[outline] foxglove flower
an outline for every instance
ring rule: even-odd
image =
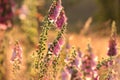
[[[95,74],[97,74],[96,70],[95,72],[96,64],[96,63],[93,58],[89,55],[85,55],[82,60],[82,69],[84,72],[84,76],[89,78],[93,77],[92,78],[96,76]]]
[[[109,49],[107,54],[109,55],[107,56],[115,56],[117,53],[116,47],[117,43],[116,45],[116,40],[114,38],[110,38],[109,43]]]
[[[82,62],[81,58],[82,60],[81,56],[81,52],[79,48],[78,47],[76,56],[74,60],[74,65],[75,63],[76,68],[80,69],[80,68],[82,64],[81,60]]]
[[[87,55],[83,57],[82,64],[82,70],[84,71],[84,75],[88,77],[88,76],[92,76],[91,72],[92,72],[91,64],[91,60],[90,56]]]
[[[97,57],[94,53],[93,54],[92,48],[90,44],[88,44],[88,50],[87,48],[89,58],[91,58],[91,66],[94,70],[97,64],[96,63],[98,58]]]
[[[10,23],[11,25],[13,15],[12,6],[11,0],[3,0],[1,1],[0,2],[0,24],[4,24],[8,27],[6,28],[11,27]],[[1,30],[1,25],[0,28]],[[3,26],[2,25],[2,27],[3,27]]]
[[[60,46],[58,42],[57,42],[53,48],[53,52],[57,57],[59,55],[61,47]]]
[[[115,56],[117,53],[116,44],[117,46],[116,39],[116,29],[115,22],[113,20],[112,27],[112,32],[109,42],[109,47],[107,55],[110,56]]]
[[[22,49],[19,43],[17,41],[16,44],[14,46],[12,53],[11,61],[13,61],[17,59],[17,61],[18,59],[20,63],[22,59]]]
[[[56,27],[59,29],[61,29],[64,24],[67,24],[67,18],[64,11],[65,10],[61,10],[61,11],[58,17],[57,16]]]
[[[61,0],[56,0],[55,2],[54,0],[50,8],[49,12],[49,16],[48,16],[50,20],[52,20],[54,23],[56,21],[58,16],[59,16],[60,12],[62,9]]]
[[[52,44],[49,45],[48,48],[49,46],[48,51],[49,51],[55,55],[58,56],[60,52],[61,48],[61,44],[60,46],[59,41],[57,41],[54,45]]]

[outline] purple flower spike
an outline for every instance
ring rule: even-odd
[[[54,1],[51,6],[49,12],[49,18],[51,21],[52,19],[54,23],[56,21],[58,16],[59,16],[60,12],[62,9],[61,0],[56,0],[58,1]]]
[[[57,19],[56,23],[56,27],[60,29],[61,29],[64,24],[67,24],[67,18],[64,11],[65,10],[61,10],[60,14]]]
[[[57,42],[54,47],[53,49],[53,53],[57,56],[59,55],[60,50],[60,46],[58,42]]]
[[[117,53],[116,45],[117,45],[116,41],[116,37],[117,33],[115,32],[117,32],[115,22],[114,20],[112,23],[112,31],[111,36],[109,42],[109,47],[107,55],[110,56],[115,56]]]
[[[107,55],[110,56],[115,56],[117,53],[116,44],[117,46],[116,42],[116,38],[115,40],[112,36],[109,41],[109,49]]]
[[[91,55],[85,55],[82,60],[82,69],[84,72],[85,76],[91,78],[92,77],[96,77],[97,73],[96,69],[95,71],[96,65],[96,63]],[[92,80],[94,79],[89,79]],[[96,74],[96,75],[95,76],[95,74]]]
[[[21,62],[22,56],[22,49],[19,43],[17,41],[15,45],[16,46],[14,46],[12,54],[11,61],[13,61],[17,59]]]

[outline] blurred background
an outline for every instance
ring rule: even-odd
[[[30,69],[31,63],[31,59],[30,57],[37,47],[37,44],[39,39],[39,35],[41,32],[42,26],[42,19],[43,21],[45,15],[48,13],[49,7],[51,4],[52,0],[0,0],[0,80],[11,80],[11,77],[13,77],[12,72],[12,68],[10,63],[10,59],[12,52],[12,47],[16,40],[19,40],[21,45],[23,49],[23,56],[22,71],[19,75],[20,80],[29,80],[31,80],[27,78],[31,76],[34,76],[32,71]],[[71,45],[79,47],[84,51],[86,48],[87,43],[88,39],[90,39],[96,54],[100,57],[98,58],[104,57],[105,54],[107,49],[109,37],[111,32],[111,24],[113,20],[116,21],[117,31],[118,35],[120,32],[120,0],[62,0],[62,3],[64,7],[66,14],[68,18],[68,24],[66,33],[65,38],[66,36],[66,41],[69,41]],[[52,41],[56,35],[56,33],[53,28],[49,33],[49,39],[48,43]],[[77,41],[75,43],[74,39],[75,40]],[[118,40],[119,42],[119,37]],[[102,43],[103,45],[100,44]]]
[[[118,28],[118,32],[120,32],[119,25],[120,27],[120,21],[119,23],[120,19],[120,1],[118,0],[105,0],[107,1],[101,0],[63,0],[63,5],[65,8],[66,13],[68,17],[68,24],[69,28],[68,28],[70,32],[79,32],[89,17],[92,17],[92,25],[91,23],[92,27],[90,28],[98,28],[98,29],[95,30],[99,30],[100,27],[101,29],[105,29],[107,25],[108,27],[114,19],[117,23]],[[50,0],[40,0],[41,2],[43,1],[44,3],[41,8],[39,5],[39,9],[38,11],[42,14],[44,15],[47,11],[51,2]]]
[[[117,24],[118,32],[120,32],[120,14],[120,1],[118,0],[105,0],[107,1],[101,0],[63,0],[63,5],[65,8],[66,13],[68,18],[68,26],[69,26],[68,30],[71,32],[79,32],[89,17],[93,18],[92,19],[91,25],[91,29],[100,30],[107,28],[109,28],[112,21],[115,20]],[[8,9],[9,11],[11,7],[13,12],[12,18],[14,17],[13,22],[14,23],[13,25],[17,24],[18,26],[18,23],[21,24],[21,19],[25,19],[23,18],[27,17],[27,19],[31,17],[31,19],[35,19],[36,20],[35,24],[37,24],[37,27],[41,25],[42,17],[46,15],[48,10],[51,3],[51,0],[36,0],[33,2],[28,1],[30,0],[7,0],[10,1],[9,5],[9,9]],[[4,12],[3,15],[6,15],[6,12]],[[11,21],[7,21],[8,24]],[[2,9],[2,4],[1,5],[1,11]],[[0,1],[2,2],[2,0]],[[32,23],[32,20],[31,21]]]

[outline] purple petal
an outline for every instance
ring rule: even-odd
[[[59,16],[61,9],[62,9],[61,0],[56,0],[58,1],[53,2],[50,8],[49,13],[49,19],[54,21],[55,22],[56,21],[58,16]]]
[[[60,14],[57,19],[56,24],[57,28],[61,29],[64,24],[67,24],[67,18],[63,9],[60,13]]]

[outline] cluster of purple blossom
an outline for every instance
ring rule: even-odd
[[[52,52],[55,56],[59,56],[59,54],[63,45],[64,45],[65,39],[63,33],[64,35],[64,31],[66,26],[65,26],[67,23],[67,19],[62,5],[61,0],[53,0],[53,2],[49,10],[48,18],[50,22],[52,22],[56,27],[59,31],[57,36],[55,40],[54,40],[52,44],[51,43],[48,49],[48,51]]]
[[[117,45],[116,40],[116,30],[115,26],[116,25],[112,25],[112,32],[109,42],[109,44],[108,49],[109,47],[107,54],[109,58],[108,59],[104,59],[100,62],[98,62],[97,58],[98,57],[94,55],[92,51],[92,49],[90,45],[91,44],[88,44],[88,48],[86,56],[85,54],[81,54],[81,52],[78,48],[78,50],[73,52],[75,54],[72,57],[70,56],[65,59],[66,64],[67,64],[64,68],[62,74],[62,80],[117,80],[117,78],[115,74],[114,75],[115,71],[113,69],[114,64],[115,66],[115,60],[114,62],[113,57],[117,54],[117,50],[116,45]],[[100,74],[104,72],[100,72],[100,69],[101,71],[103,67],[106,70],[108,71],[103,75]],[[67,52],[68,53],[70,53],[68,49],[69,49],[68,46],[69,45],[67,42],[66,46]],[[114,22],[112,23],[114,24]],[[69,55],[71,54],[67,54]],[[104,77],[105,75],[105,79]]]
[[[5,30],[10,27],[11,27],[12,23],[13,11],[12,12],[13,3],[12,2],[14,1],[10,0],[0,0],[0,28],[1,30]]]
[[[62,80],[102,80],[100,79],[107,80],[114,80],[114,79],[116,80],[114,76],[116,76],[113,73],[114,69],[113,71],[111,67],[114,65],[114,61],[111,57],[117,54],[112,52],[111,53],[114,55],[108,55],[110,58],[100,61],[102,62],[96,63],[98,62],[97,57],[98,56],[95,56],[92,52],[91,48],[88,49],[88,54],[86,55],[81,54],[80,50],[75,51],[75,54],[77,55],[70,57],[70,56],[65,59],[66,65],[63,69],[62,74]],[[103,68],[104,66],[104,69],[108,70],[111,69],[109,72],[103,75],[101,75],[99,74],[99,70]],[[108,76],[105,79],[101,77],[106,76]],[[109,54],[111,48],[111,47],[110,47],[108,51]],[[115,47],[114,44],[112,47]],[[81,55],[83,56],[78,56]],[[69,53],[68,55],[70,55]]]
[[[58,29],[61,29],[63,25],[67,24],[67,20],[63,7],[61,3],[61,0],[53,0],[53,2],[49,10],[49,13],[48,18],[49,18],[51,22],[53,22]]]
[[[58,37],[57,41],[56,41],[52,44],[49,46],[49,51],[54,53],[55,56],[59,56],[59,54],[63,45],[64,45],[65,41],[64,36],[59,36],[61,37]]]
[[[97,58],[94,54],[93,54],[90,46],[88,44],[88,48],[87,52],[89,52],[85,55],[84,56],[78,47],[78,49],[73,51],[72,54],[72,56],[70,56],[65,59],[66,65],[64,69],[63,68],[62,76],[62,80],[72,80],[70,79],[75,80],[84,80],[82,79],[89,80],[98,80],[97,77],[98,79],[97,69],[96,71],[97,60],[96,62]],[[70,55],[69,53],[68,55]]]

